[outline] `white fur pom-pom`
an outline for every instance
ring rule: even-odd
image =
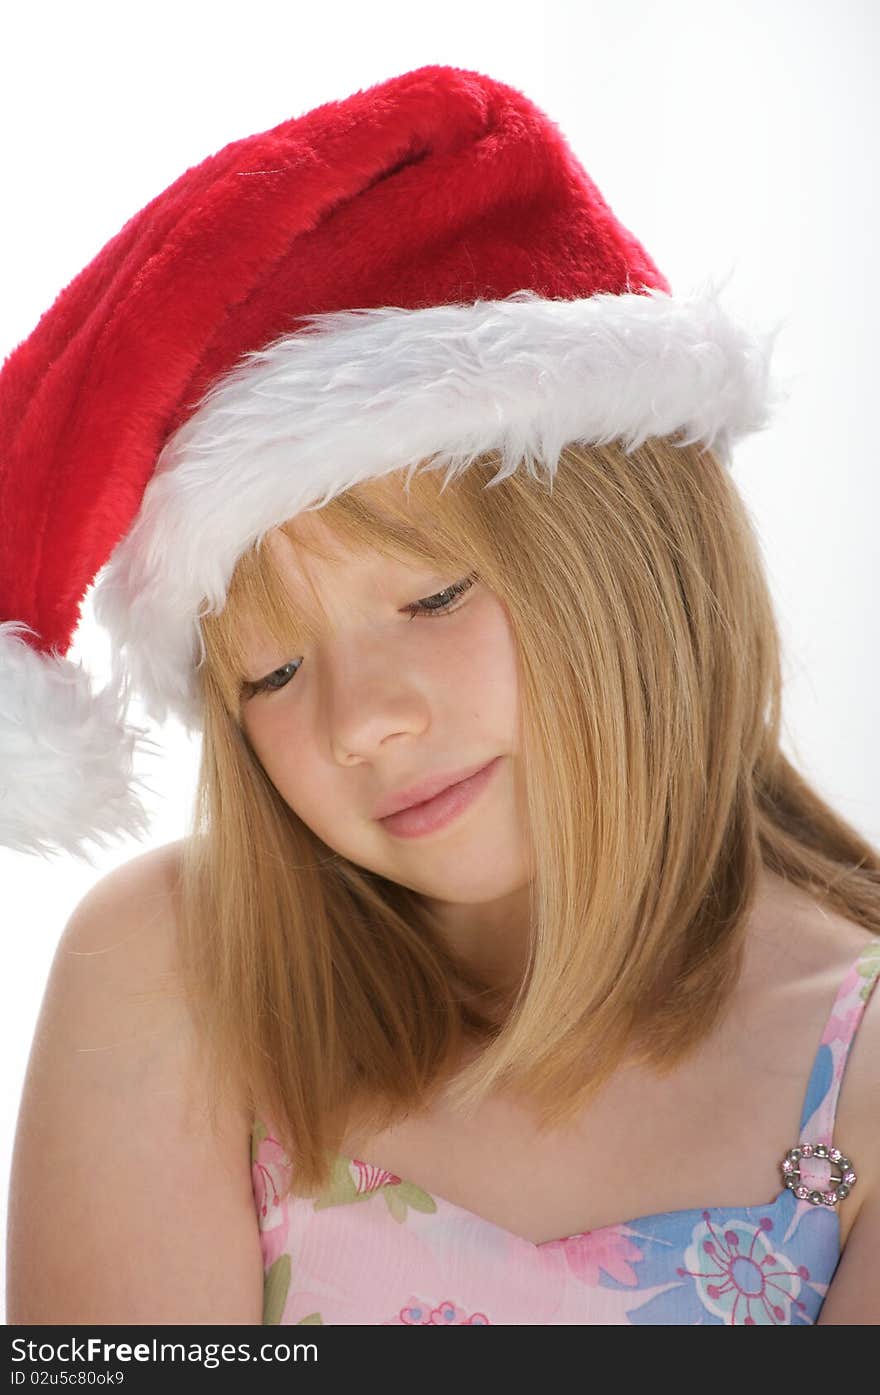
[[[144,783],[131,772],[138,743],[153,747],[144,730],[124,724],[125,695],[117,685],[93,694],[88,673],[66,658],[39,653],[23,636],[30,628],[17,622],[0,623],[0,845],[21,852],[49,855],[61,850],[92,862],[84,846],[88,840],[106,849],[108,839],[128,834],[140,839],[149,831],[149,818],[135,788]]]

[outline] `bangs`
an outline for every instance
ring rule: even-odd
[[[300,573],[313,598],[314,614],[294,605],[272,542],[273,536],[284,535],[296,553],[306,552],[329,563],[343,559],[338,547],[356,554],[374,553],[392,560],[428,564],[442,572],[470,569],[476,559],[465,541],[467,530],[462,528],[463,500],[441,486],[435,473],[421,471],[404,488],[399,473],[361,483],[321,505],[280,524],[264,536],[238,560],[229,585],[223,611],[201,617],[205,649],[202,682],[215,684],[230,715],[239,724],[243,688],[250,679],[248,654],[255,629],[267,633],[284,653],[298,653],[316,637],[327,616],[307,572]],[[312,527],[311,517],[319,518],[320,528]]]

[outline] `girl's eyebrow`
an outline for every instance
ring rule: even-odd
[[[248,664],[244,681],[257,682],[275,672],[275,668],[267,667],[283,646],[300,647],[313,635],[318,635],[325,629],[325,616],[319,600],[317,613],[298,596],[291,596],[286,640],[279,642],[269,633],[264,652],[267,657],[258,674],[254,672],[255,664]],[[428,595],[436,581],[438,587],[446,584],[446,575],[431,558],[376,558],[372,565],[371,585],[377,585],[377,578],[388,565],[404,567],[415,573],[411,585],[421,594],[410,596],[411,601],[421,600]],[[389,588],[398,589],[402,582],[389,579]],[[298,584],[297,590],[312,591],[306,582],[304,587]],[[284,664],[290,660],[289,656],[280,658],[280,663]],[[287,582],[286,590],[290,595],[290,586]]]
[[[242,675],[242,682],[256,682],[274,672],[276,668],[289,660],[280,659],[278,663],[274,663],[277,656],[271,655],[257,664],[249,663],[244,666],[244,671]]]
[[[297,597],[296,606],[291,600],[291,613],[289,617],[286,642],[276,641],[270,634],[264,651],[267,655],[265,664],[261,663],[259,673],[255,673],[255,665],[248,664],[241,681],[252,683],[260,681],[274,672],[278,665],[271,667],[272,659],[280,653],[284,643],[292,649],[301,648],[311,635],[320,634],[326,625],[321,610],[316,616],[311,610],[301,606]],[[413,571],[418,567],[419,576],[424,576],[424,583],[414,577],[413,584],[418,591],[423,585],[428,588],[420,595],[410,597],[413,602],[427,597],[434,582],[439,587],[445,583],[446,573],[436,569],[429,570],[433,563],[427,560],[422,564],[409,564]],[[288,662],[290,654],[279,658],[279,665]],[[300,616],[305,616],[305,623],[299,624]],[[401,583],[394,582],[395,588]],[[377,561],[376,570],[381,565]]]
[[[278,665],[288,662],[292,654],[287,654],[279,659],[273,668],[274,659],[285,649],[300,650],[309,636],[292,621],[284,640],[276,639],[270,632],[259,649],[257,661],[248,661],[246,657],[243,666],[243,681],[256,682],[273,672]]]

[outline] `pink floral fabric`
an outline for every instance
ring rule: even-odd
[[[318,1197],[284,1196],[292,1165],[267,1122],[256,1119],[252,1134],[253,1190],[264,1264],[264,1324],[455,1325],[528,1324],[794,1325],[814,1323],[840,1257],[838,1210],[857,1181],[857,1160],[845,1156],[846,1141],[832,1139],[837,1100],[850,1046],[880,972],[880,938],[867,943],[841,985],[818,1048],[805,1094],[799,1139],[798,1175],[780,1170],[780,1193],[760,1207],[698,1208],[648,1216],[536,1245],[365,1160],[337,1157],[329,1186]],[[852,1179],[834,1204],[813,1204],[809,1195],[830,1196],[832,1168],[836,1165]]]

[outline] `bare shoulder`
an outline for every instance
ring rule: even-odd
[[[165,1322],[260,1322],[262,1309],[262,1265],[251,1188],[248,1119],[236,1102],[223,1103],[213,1124],[207,1116],[197,1067],[192,1024],[176,973],[176,900],[181,844],[169,844],[136,857],[100,879],[78,903],[62,933],[47,982],[28,1062],[13,1151],[8,1230],[8,1320],[14,1323]]]
[[[185,840],[181,839],[143,852],[108,872],[93,884],[74,909],[64,932],[69,936],[104,938],[115,926],[123,923],[137,944],[163,958],[174,953],[177,923],[177,892]]]
[[[190,1025],[178,978],[178,893],[181,858],[184,844],[182,840],[143,852],[99,878],[75,906],[65,926],[55,954],[44,1006],[44,1014],[57,987],[68,987],[70,1005],[96,1003],[100,994],[103,1018],[117,1017],[125,1039],[137,1040],[145,1029],[181,1038]]]
[[[834,1139],[851,1159],[858,1181],[846,1204],[852,1205],[851,1215],[841,1225],[842,1252],[819,1315],[818,1324],[880,1324],[880,1269],[876,1263],[880,1245],[880,980],[869,980],[867,969],[875,963],[873,951],[864,961],[864,990],[857,995],[863,1005],[857,1028],[852,1039],[840,1088]],[[880,957],[880,938],[855,926],[855,950],[852,961],[869,947]]]
[[[792,1036],[798,1041],[795,1058],[802,1061],[818,1049],[820,1037],[831,1016],[839,992],[860,960],[865,971],[863,983],[867,990],[873,955],[861,956],[873,947],[880,956],[880,938],[857,922],[826,907],[776,877],[764,876],[751,946],[750,1001],[757,1004],[762,1027],[762,1044],[772,1061],[790,1058],[786,1043]],[[858,1182],[839,1210],[842,1257],[822,1312],[821,1321],[857,1321],[871,1290],[865,1267],[880,1241],[880,985],[869,992],[860,992],[839,1023],[839,1031],[851,1037],[839,1088],[833,1140],[852,1161]],[[880,1297],[875,1276],[872,1303],[880,1317]],[[861,1287],[862,1297],[856,1298],[855,1287]],[[851,1015],[855,1006],[857,1022]]]

